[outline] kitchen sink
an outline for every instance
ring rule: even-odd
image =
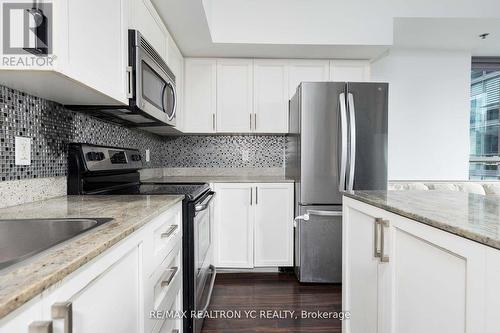
[[[56,218],[54,219],[18,219],[0,220],[0,269],[2,269],[32,256],[57,244],[72,238],[82,233],[112,220],[111,218]]]

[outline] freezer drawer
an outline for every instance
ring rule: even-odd
[[[295,272],[299,281],[303,283],[340,283],[342,280],[342,206],[298,206],[299,216],[296,217],[295,232]]]

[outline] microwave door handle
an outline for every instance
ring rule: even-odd
[[[348,175],[347,190],[352,191],[353,189],[355,173],[356,149],[356,129],[355,108],[353,94],[348,92],[348,109],[349,113],[350,135],[350,150],[349,154],[350,158],[349,165],[349,171]]]
[[[347,120],[346,103],[345,94],[341,93],[339,96],[340,110],[341,132],[341,153],[340,160],[339,191],[343,192],[346,190],[346,186],[345,181],[346,181],[347,147]]]
[[[173,95],[173,100],[172,113],[170,117],[169,118],[168,116],[169,120],[171,120],[175,117],[177,109],[177,93],[176,88],[173,84],[169,82],[168,85],[171,87]]]

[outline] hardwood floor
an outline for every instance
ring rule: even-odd
[[[293,274],[287,273],[226,273],[217,275],[211,303],[209,310],[212,315],[217,315],[219,318],[206,318],[202,333],[248,333],[299,332],[309,333],[324,332],[341,332],[341,321],[337,319],[305,319],[301,317],[302,311],[318,312],[316,311],[337,312],[341,311],[341,285],[306,284],[300,285]],[[242,314],[240,319],[220,318],[224,313],[227,317],[236,315],[238,313]],[[290,317],[290,312],[277,312],[282,310],[295,311],[294,315]],[[288,318],[269,318],[277,315],[285,316]],[[262,312],[267,310],[276,310],[276,312]],[[258,317],[252,320],[251,316]],[[255,312],[244,312],[254,310]]]

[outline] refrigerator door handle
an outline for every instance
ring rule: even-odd
[[[355,172],[356,150],[356,127],[355,110],[354,99],[352,93],[348,93],[348,109],[349,113],[350,133],[350,149],[349,156],[350,154],[349,168],[349,172],[347,178],[347,190],[352,191],[353,189]]]
[[[340,169],[339,190],[342,192],[346,190],[346,179],[347,157],[347,119],[346,102],[345,95],[346,94],[342,93],[339,95],[340,109],[341,133],[341,148],[340,165]]]
[[[342,216],[342,211],[333,211],[313,210],[307,210],[306,214],[295,217],[294,222],[294,227],[298,221],[301,220],[306,221],[306,222],[310,220],[310,215],[316,216],[331,217],[338,217]]]

